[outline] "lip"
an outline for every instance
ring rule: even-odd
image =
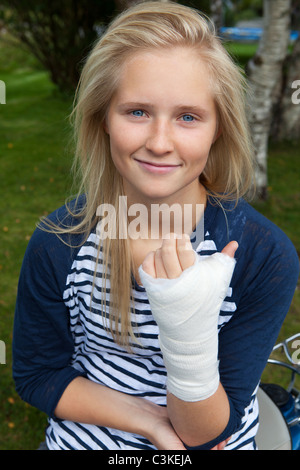
[[[180,167],[182,165],[172,164],[162,164],[149,162],[136,159],[135,160],[142,168],[148,172],[156,174],[166,174],[174,171]]]

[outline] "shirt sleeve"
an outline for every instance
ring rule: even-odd
[[[239,248],[236,254],[237,262],[232,281],[233,290],[237,293],[235,299],[238,308],[228,323],[224,325],[219,334],[219,356],[220,380],[227,394],[230,405],[230,418],[227,426],[221,435],[212,441],[204,445],[188,449],[193,450],[210,449],[230,436],[241,428],[246,407],[250,404],[251,400],[260,381],[261,376],[289,309],[295,290],[299,273],[299,262],[296,250],[286,235],[270,223],[263,226],[249,222],[245,227],[241,238],[237,240],[239,244]]]
[[[43,411],[52,417],[57,404],[66,387],[73,379],[81,374],[69,364],[74,350],[73,340],[69,327],[69,314],[63,300],[63,290],[68,270],[72,261],[71,256],[72,250],[54,234],[48,233],[38,228],[34,233],[27,247],[20,273],[15,313],[13,340],[13,377],[15,381],[17,391],[23,400]]]

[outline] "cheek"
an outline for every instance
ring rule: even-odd
[[[121,160],[120,143],[119,145],[118,139],[115,138],[112,132],[108,134],[109,141],[109,145],[111,158],[116,168],[119,169],[119,163]]]
[[[205,168],[207,163],[208,157],[208,155],[204,155],[206,156],[202,156],[196,160],[195,161],[193,168],[194,168],[194,172],[197,177],[201,175]]]
[[[108,114],[105,121],[104,125],[104,129],[108,137],[109,141],[110,148],[113,159],[119,155],[122,150],[122,145],[123,147],[125,142],[121,126],[118,119],[113,115]]]
[[[141,131],[133,130],[128,126],[118,127],[118,132],[114,132],[110,134],[110,145],[112,157],[118,159],[127,160],[131,158],[134,153],[140,149],[143,145],[144,141],[141,135]]]
[[[207,161],[212,146],[214,141],[214,133],[211,129],[207,129],[207,131],[203,132],[194,139],[190,139],[189,144],[189,153],[193,161],[197,164],[197,160],[199,164]]]
[[[111,157],[115,167],[121,176],[123,176],[127,173],[130,163],[131,148],[130,147],[130,139],[122,133],[115,134],[111,132],[110,137],[110,149]]]
[[[190,146],[187,152],[183,153],[185,162],[190,171],[190,174],[195,178],[200,176],[204,170],[206,166],[209,157],[210,145],[205,145],[205,142],[199,143],[199,140],[196,145]]]
[[[123,153],[125,145],[125,141],[122,135],[122,133],[113,131],[112,130],[109,134],[109,140],[111,152],[113,158],[116,158]]]
[[[197,141],[193,146],[192,142],[188,147],[188,151],[185,152],[186,158],[186,159],[191,165],[196,167],[200,167],[206,164],[209,155],[210,149],[210,145],[209,145],[202,141],[202,142]]]

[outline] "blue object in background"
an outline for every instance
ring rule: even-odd
[[[222,38],[231,40],[236,41],[247,41],[252,42],[259,41],[261,37],[263,29],[258,27],[256,28],[250,28],[242,27],[244,28],[236,27],[221,27],[220,31]],[[299,32],[297,31],[291,31],[290,38],[291,42],[293,42],[298,38]]]

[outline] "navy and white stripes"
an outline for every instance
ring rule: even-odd
[[[14,323],[13,356],[13,374],[17,391],[22,399],[49,415],[49,426],[46,432],[49,449],[132,449],[153,448],[143,436],[133,435],[116,430],[55,419],[55,410],[62,395],[70,382],[83,373],[92,380],[128,394],[144,397],[162,406],[166,405],[166,372],[158,342],[158,330],[151,313],[145,290],[135,283],[133,292],[136,312],[131,321],[141,343],[132,345],[132,354],[115,343],[105,327],[100,309],[103,292],[103,275],[100,255],[92,303],[90,303],[97,255],[97,240],[92,233],[83,244],[82,235],[67,235],[62,239],[54,234],[37,228],[30,240],[23,261],[19,280]],[[254,439],[258,424],[258,410],[255,392],[268,358],[276,341],[292,300],[299,275],[299,259],[293,244],[283,232],[242,199],[237,202],[222,202],[223,207],[208,198],[204,216],[205,237],[199,246],[194,246],[202,257],[223,249],[230,240],[237,240],[239,247],[235,255],[237,260],[230,287],[222,305],[219,317],[219,367],[221,382],[229,398],[231,409],[230,419],[225,434],[233,436],[224,449],[242,449],[255,448]],[[48,217],[56,224],[68,221],[71,226],[77,223],[64,205]],[[108,314],[110,290],[108,281],[106,309]],[[201,447],[210,448],[210,444]]]
[[[105,319],[101,312],[101,303],[104,286],[103,265],[101,252],[96,269],[98,240],[96,234],[92,233],[77,254],[67,278],[64,293],[64,301],[70,313],[70,326],[74,341],[74,353],[72,359],[72,366],[84,374],[91,380],[121,392],[148,399],[162,406],[166,406],[166,373],[158,339],[158,328],[152,316],[146,293],[143,288],[135,284],[133,292],[135,307],[135,313],[132,317],[133,328],[138,338],[139,343],[131,344],[131,353],[116,343],[107,329]],[[119,430],[61,420],[50,419],[47,431],[47,445],[51,449],[154,449],[153,445],[142,436],[130,434]],[[255,396],[246,410],[241,430],[228,443],[228,448],[247,448],[248,444],[253,447],[253,436],[256,430],[258,411]],[[232,289],[230,287],[227,297],[223,303],[219,318],[219,329],[228,322],[236,309],[235,303],[231,301]],[[206,239],[196,248],[200,255],[206,256],[216,251],[214,240]],[[109,308],[110,285],[108,277],[106,288],[107,312]],[[95,267],[97,273],[95,282]]]

